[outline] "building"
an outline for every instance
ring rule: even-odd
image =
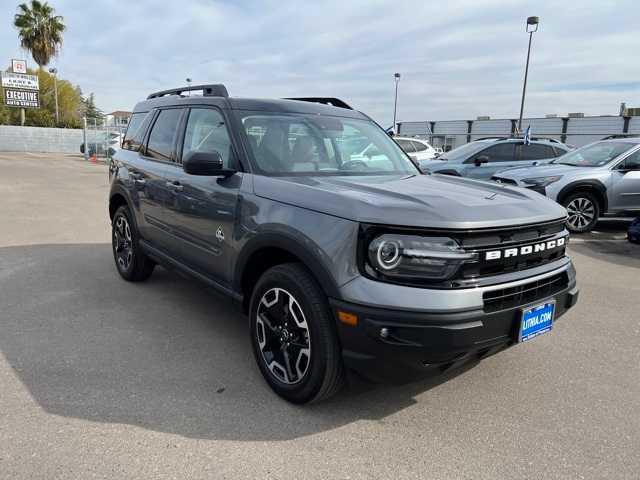
[[[115,111],[110,113],[105,116],[105,126],[109,126],[121,128],[125,128],[127,126],[132,115],[132,112],[126,111]]]
[[[543,118],[527,118],[522,120],[523,130],[531,125],[531,136],[536,137],[549,137],[574,146],[581,146],[611,135],[640,135],[640,116],[628,115],[637,109],[625,109],[623,116],[586,116],[581,113],[572,113],[565,116],[555,116],[549,115]],[[475,120],[437,121],[398,122],[398,133],[403,136],[415,136],[428,139],[434,147],[441,147],[446,151],[479,138],[494,137],[502,137],[514,135],[517,130],[517,119],[492,119],[488,117],[480,117]]]

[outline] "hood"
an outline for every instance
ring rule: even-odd
[[[540,165],[523,167],[516,167],[503,170],[496,173],[495,176],[516,180],[520,180],[528,178],[533,178],[569,174],[574,174],[581,171],[584,171],[586,167],[576,167],[567,165],[555,164],[544,164]]]
[[[567,212],[556,203],[536,193],[524,189],[512,188],[492,182],[486,182],[451,176],[407,175],[401,176],[332,176],[276,177],[254,176],[254,188],[257,196],[359,222],[399,226],[462,229],[499,227],[543,222],[564,218]]]

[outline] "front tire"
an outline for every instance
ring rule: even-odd
[[[334,321],[325,295],[315,280],[301,264],[289,263],[271,268],[262,275],[252,293],[250,307],[251,339],[255,357],[261,372],[270,387],[281,397],[291,402],[300,404],[320,401],[337,393],[344,383],[344,370]]]
[[[591,231],[597,223],[600,215],[600,210],[598,202],[594,195],[588,192],[576,192],[565,198],[562,204],[567,209],[568,215],[566,224],[569,231],[573,233],[585,233]]]
[[[119,274],[127,281],[138,282],[148,279],[154,270],[155,263],[144,254],[139,245],[139,236],[134,224],[128,207],[123,205],[116,210],[112,222],[112,249],[115,263]]]

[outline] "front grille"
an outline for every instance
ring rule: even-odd
[[[487,252],[503,251],[507,249],[517,249],[519,253],[521,248],[555,239],[562,238],[566,241],[567,235],[563,221],[531,226],[523,228],[498,230],[487,233],[469,233],[459,240],[465,251],[478,253],[479,261],[465,264],[458,273],[458,278],[464,280],[475,279],[534,268],[557,260],[565,256],[566,243],[561,248],[547,249],[526,254],[522,254],[491,260],[487,260]]]
[[[568,284],[568,275],[564,272],[553,276],[514,287],[490,291],[483,294],[484,308],[484,312],[494,312],[515,307],[521,306],[547,298],[567,288]]]

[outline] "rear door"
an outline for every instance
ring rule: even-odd
[[[611,199],[612,207],[618,210],[640,210],[640,149],[630,155],[612,170],[612,192],[613,194]]]
[[[490,179],[493,174],[498,171],[509,167],[514,164],[515,156],[515,142],[502,142],[488,147],[475,154],[465,161],[464,176],[480,179]]]
[[[191,108],[186,117],[179,141],[177,161],[166,170],[166,183],[170,190],[172,200],[168,205],[168,213],[167,217],[173,238],[169,253],[192,268],[225,286],[230,284],[231,275],[230,270],[233,248],[234,223],[240,186],[242,182],[242,173],[237,173],[228,177],[202,176],[187,174],[182,167],[182,160],[193,152],[219,152],[226,168],[238,169],[237,153],[232,143],[226,120],[221,110],[212,106]]]

